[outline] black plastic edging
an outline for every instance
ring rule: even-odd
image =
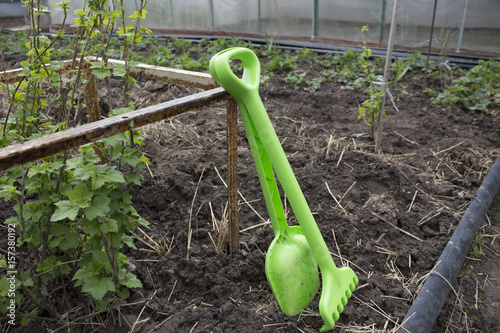
[[[446,300],[448,295],[469,250],[472,244],[480,224],[484,217],[500,186],[500,156],[494,164],[476,194],[476,196],[463,216],[449,241],[408,312],[403,321],[402,326],[398,329],[397,333],[427,333],[431,331],[438,316]]]

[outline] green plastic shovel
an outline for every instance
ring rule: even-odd
[[[319,288],[319,280],[317,263],[311,253],[310,248],[299,226],[291,227],[287,225],[285,215],[276,181],[269,157],[264,148],[254,124],[242,100],[236,97],[259,178],[268,210],[275,237],[267,252],[266,259],[266,276],[282,310],[287,315],[292,316],[301,312],[315,296]],[[214,79],[218,81],[214,65],[217,61],[213,60],[209,65]]]
[[[275,235],[266,256],[266,276],[282,310],[287,315],[295,315],[307,306],[318,291],[319,282],[317,264],[322,272],[322,290],[319,306],[321,316],[324,322],[322,332],[333,328],[359,280],[350,267],[337,268],[322,237],[288,161],[261,100],[258,91],[260,80],[260,64],[257,57],[251,50],[244,48],[232,48],[218,53],[210,60],[210,71],[215,81],[235,97],[241,112],[243,121]],[[298,221],[300,226],[291,227],[287,225],[274,173],[278,177]],[[238,78],[231,70],[229,62],[233,59],[240,59],[244,68],[242,79]]]

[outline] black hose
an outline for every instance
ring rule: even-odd
[[[489,207],[500,187],[500,156],[494,164],[476,194],[476,198],[472,202],[460,221],[456,229],[427,279],[410,309],[403,320],[402,326],[398,329],[397,333],[409,332],[414,333],[426,333],[431,331],[438,316],[444,304],[461,267],[470,248],[475,238],[475,235]]]

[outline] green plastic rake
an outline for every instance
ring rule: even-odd
[[[324,241],[280,143],[258,93],[260,78],[260,64],[257,57],[251,50],[244,48],[231,48],[218,53],[210,60],[210,72],[215,81],[233,96],[238,104],[268,210],[275,237],[267,252],[266,259],[266,276],[273,292],[283,312],[290,316],[300,313],[317,294],[319,287],[318,264],[322,275],[322,288],[319,306],[321,316],[324,322],[322,332],[333,328],[359,280],[350,267],[337,268]],[[278,178],[300,226],[288,226],[286,220],[276,180],[275,173]],[[244,69],[242,79],[238,78],[231,70],[229,62],[234,59],[240,59]]]

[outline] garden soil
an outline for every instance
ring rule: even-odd
[[[308,203],[337,266],[349,265],[357,274],[360,282],[336,324],[335,332],[384,332],[398,327],[436,261],[500,151],[500,122],[498,110],[482,114],[461,109],[445,109],[431,102],[433,98],[423,92],[421,73],[409,73],[397,86],[402,90],[393,92],[398,111],[389,103],[384,121],[381,154],[375,154],[373,134],[363,119],[358,120],[358,107],[368,96],[360,90],[353,90],[335,82],[323,83],[318,91],[295,90],[277,75],[260,89],[262,99]],[[131,262],[129,269],[142,280],[143,288],[132,290],[129,299],[117,302],[109,311],[86,317],[93,310],[84,304],[60,310],[68,314],[69,327],[42,321],[37,323],[36,330],[67,332],[318,332],[322,325],[318,307],[320,293],[301,314],[289,318],[281,312],[266,280],[265,271],[265,254],[274,236],[241,120],[238,125],[239,251],[227,255],[226,122],[226,104],[220,102],[143,128],[144,139],[143,150],[152,162],[148,169],[141,170],[142,185],[131,188],[134,207],[151,225],[132,234],[137,249],[124,250]],[[481,227],[482,241],[476,242],[432,332],[462,332],[465,326],[471,331],[498,332],[500,304],[499,240],[500,201],[498,195]],[[138,108],[194,93],[197,89],[139,79],[140,89],[132,92]],[[109,93],[104,87],[99,95],[112,97],[121,89],[118,82]],[[285,201],[289,224],[297,223],[289,204]],[[33,332],[34,325],[27,328],[11,327],[7,332]],[[311,77],[320,70],[313,65],[307,65]],[[439,82],[429,79],[430,88],[438,89]]]

